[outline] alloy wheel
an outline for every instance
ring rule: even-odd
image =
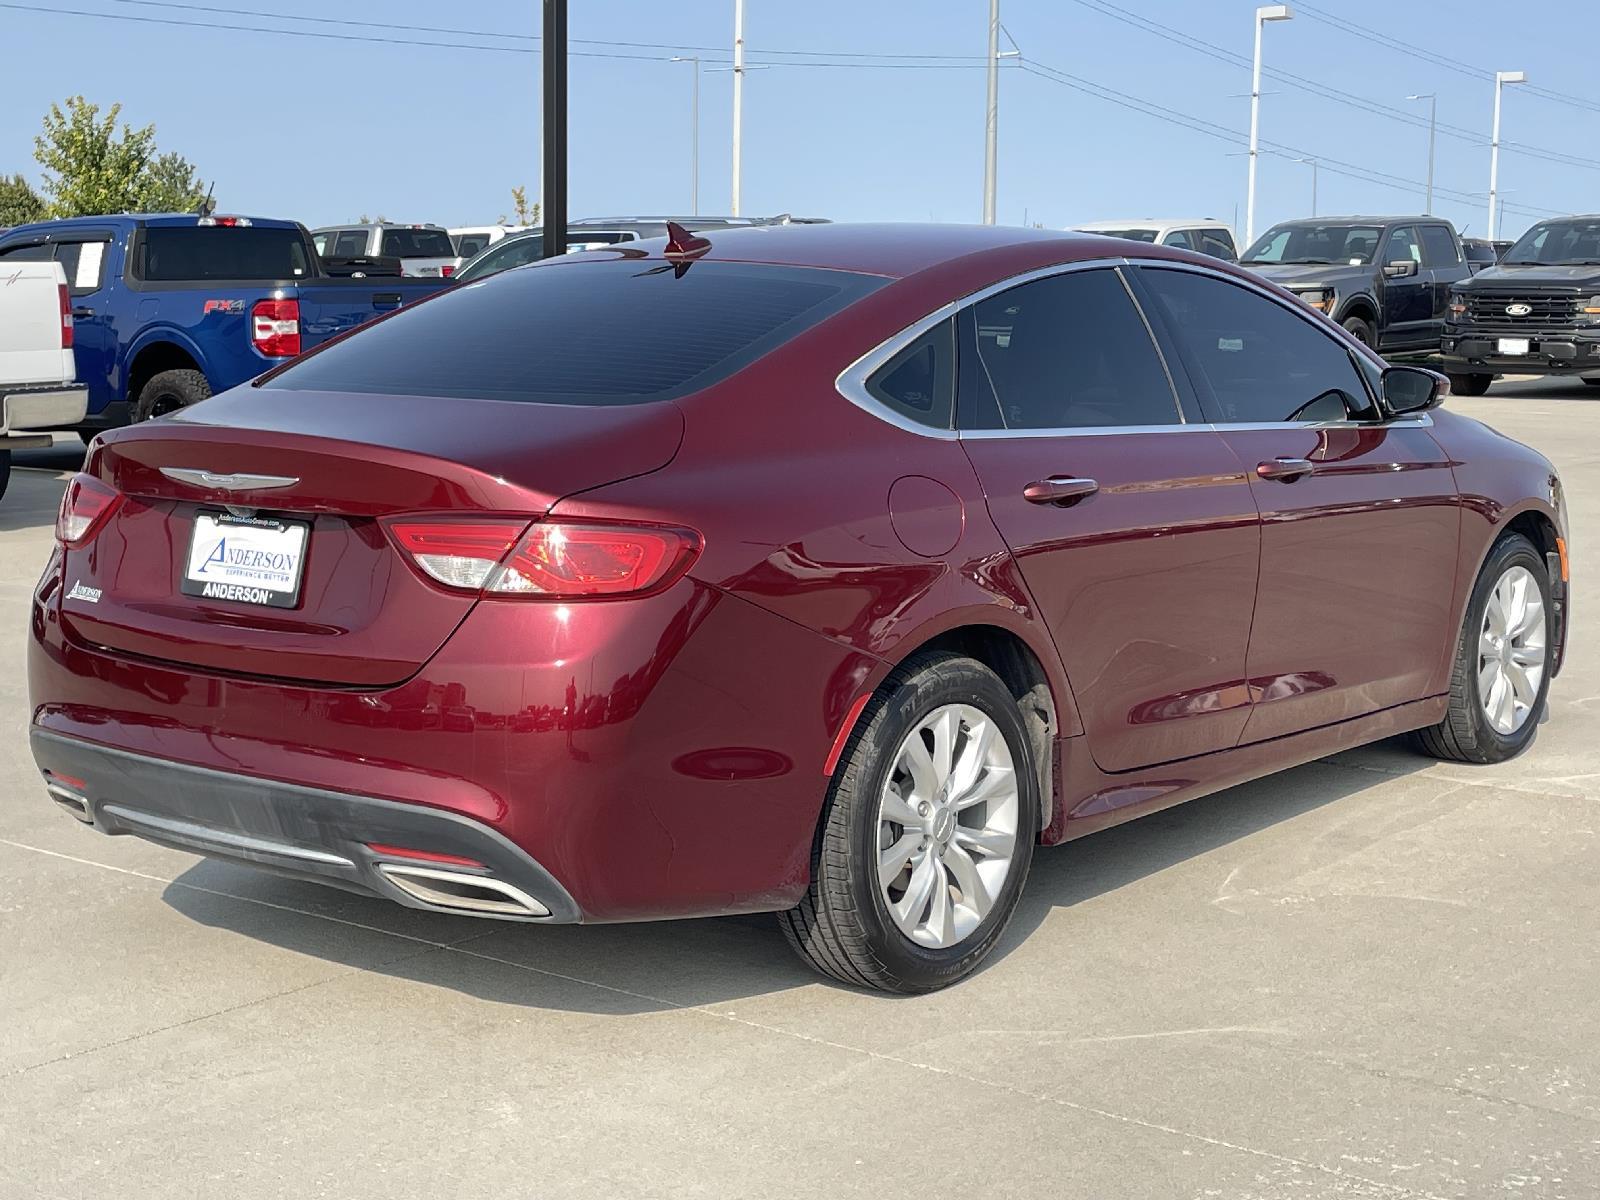
[[[1003,734],[983,711],[967,704],[946,704],[927,714],[899,744],[879,805],[877,876],[881,895],[895,924],[905,936],[924,947],[944,950],[972,934],[989,914],[1007,879],[1017,849],[1019,796],[1012,754]]]
[[[1542,592],[1530,571],[1521,565],[1511,567],[1498,579],[1486,603],[1478,646],[1477,673],[1479,701],[1490,724],[1500,735],[1511,736],[1527,721],[1538,698],[1546,666],[1546,616]]]

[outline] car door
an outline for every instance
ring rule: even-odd
[[[1081,713],[1093,759],[1104,770],[1121,771],[1232,747],[1244,729],[1250,705],[1244,674],[1261,534],[1250,488],[1232,450],[1183,401],[1119,268],[1095,266],[1047,274],[982,296],[964,312],[959,405],[962,443],[981,481],[990,515],[1011,549],[1041,618],[1054,638]]]
[[[1254,706],[1242,740],[1253,742],[1347,719],[1424,697],[1444,687],[1459,526],[1459,504],[1451,464],[1431,436],[1428,416],[1386,420],[1374,398],[1376,370],[1317,318],[1251,285],[1213,275],[1146,264],[1138,275],[1210,421],[1246,469],[1262,520],[1261,561],[1247,673]]]
[[[1426,344],[1429,338],[1433,307],[1431,274],[1424,264],[1421,241],[1415,225],[1390,227],[1380,243],[1377,267],[1382,277],[1384,318],[1379,331],[1379,345],[1384,349],[1408,348]],[[1390,274],[1396,264],[1412,263],[1412,273],[1408,275]],[[1437,345],[1438,334],[1435,330],[1432,337]]]
[[[1429,277],[1431,308],[1428,318],[1427,343],[1435,347],[1442,336],[1451,288],[1468,275],[1462,256],[1462,249],[1453,230],[1441,224],[1424,224],[1419,227],[1423,252],[1423,266]]]
[[[120,397],[119,340],[110,308],[107,282],[111,272],[111,257],[117,252],[109,230],[74,230],[54,240],[54,259],[61,264],[68,284],[73,324],[74,356],[78,379],[89,388],[88,408],[91,413],[101,413],[109,402]]]

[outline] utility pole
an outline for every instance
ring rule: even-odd
[[[1500,144],[1502,93],[1504,85],[1526,83],[1526,72],[1518,71],[1497,71],[1495,78],[1495,96],[1491,148],[1491,171],[1488,208],[1488,239],[1492,241],[1497,237],[1498,164]]]
[[[1246,247],[1254,243],[1257,168],[1259,153],[1259,105],[1261,93],[1262,53],[1262,33],[1265,22],[1289,20],[1294,15],[1288,4],[1260,6],[1255,10],[1254,29],[1254,48],[1252,74],[1251,111],[1245,242]]]
[[[983,224],[993,225],[996,220],[997,170],[997,132],[1000,22],[999,15],[999,0],[990,0],[988,39],[986,131]]]
[[[567,67],[567,0],[543,0],[542,58],[543,68],[543,197],[542,203],[543,253],[545,257],[559,256],[567,251],[566,229],[568,220],[568,108]]]
[[[1429,133],[1426,193],[1424,213],[1432,216],[1433,204],[1436,133],[1436,120],[1437,98],[1436,93],[1409,95],[1407,99],[1413,101],[1428,100],[1430,104]]]
[[[698,187],[699,182],[700,104],[700,88],[701,58],[697,56],[673,56],[672,62],[692,62],[694,71],[692,97],[692,169],[692,215],[699,215]]]
[[[735,19],[733,61],[732,157],[731,215],[740,216],[741,194],[742,146],[742,96],[744,69],[744,0],[735,0]]]

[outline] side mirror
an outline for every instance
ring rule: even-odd
[[[1413,259],[1405,259],[1392,261],[1384,266],[1383,271],[1386,278],[1397,279],[1415,276],[1418,272],[1418,265]]]
[[[1449,383],[1446,376],[1424,368],[1408,366],[1393,366],[1385,369],[1382,375],[1382,392],[1386,406],[1395,415],[1419,413],[1438,406],[1449,395]]]

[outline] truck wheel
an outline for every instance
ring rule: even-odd
[[[160,416],[197,403],[211,395],[211,389],[204,375],[196,370],[179,369],[161,372],[153,376],[142,388],[134,405],[131,420],[136,423]]]
[[[1582,382],[1586,385],[1593,388],[1600,388],[1600,378],[1585,378]]]
[[[1493,376],[1488,374],[1453,374],[1448,376],[1452,394],[1469,397],[1485,396],[1489,390]]]
[[[9,481],[12,463],[12,455],[9,449],[0,450],[0,498],[4,497]]]
[[[1351,316],[1344,319],[1342,323],[1343,328],[1358,341],[1367,346],[1373,346],[1375,342],[1375,335],[1372,325],[1363,318],[1356,316]]]

